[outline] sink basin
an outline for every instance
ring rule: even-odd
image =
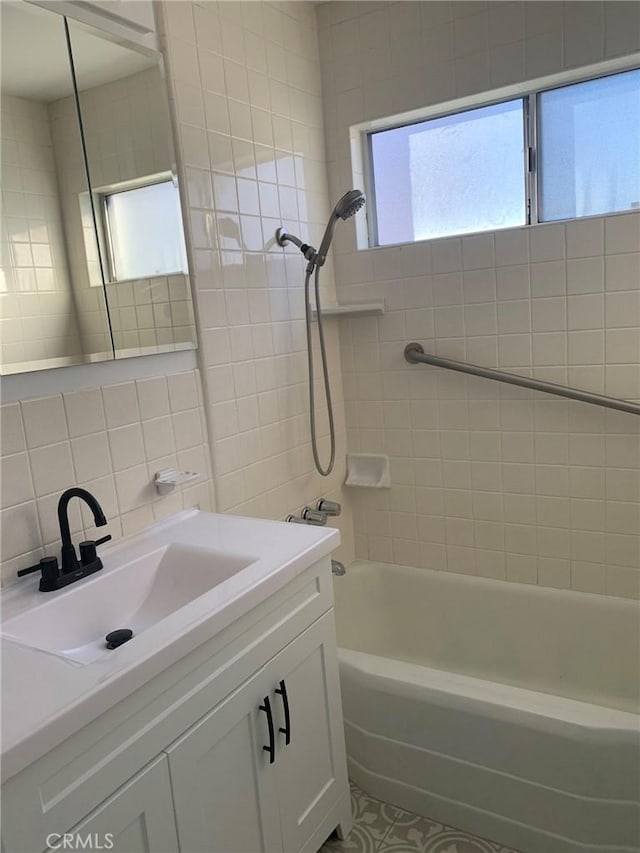
[[[211,549],[177,543],[158,548],[113,570],[106,568],[85,581],[81,581],[59,593],[42,593],[43,603],[2,622],[2,636],[26,646],[60,656],[81,664],[87,664],[114,652],[106,648],[105,636],[113,630],[127,628],[133,631],[132,643],[137,636],[255,562],[255,557],[224,553]]]

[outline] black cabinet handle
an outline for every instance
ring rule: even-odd
[[[270,701],[268,695],[264,699],[263,704],[259,706],[259,710],[265,712],[267,716],[267,720],[269,736],[269,746],[263,746],[263,750],[269,752],[269,763],[273,764],[275,760],[275,737],[272,711]]]
[[[289,745],[291,738],[290,711],[285,681],[281,679],[280,686],[274,692],[282,696],[285,719],[285,728],[280,727],[279,732],[285,734],[285,745]]]

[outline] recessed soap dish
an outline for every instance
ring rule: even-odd
[[[389,459],[387,455],[375,454],[347,453],[347,474],[345,486],[372,488],[390,488],[391,484],[390,475]]]
[[[163,469],[157,472],[154,481],[157,490],[160,495],[167,494],[172,491],[178,486],[194,480],[200,477],[200,473],[188,471],[178,471],[174,469]]]

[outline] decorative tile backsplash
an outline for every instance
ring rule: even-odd
[[[640,212],[356,252],[353,223],[336,233],[336,286],[339,300],[385,299],[384,317],[343,320],[339,328],[349,450],[390,454],[392,481],[390,492],[358,493],[354,500],[356,554],[378,560],[631,597],[640,594],[640,418],[421,365],[410,366],[403,359],[404,344],[415,339],[437,354],[516,371],[618,397],[640,400]],[[327,3],[317,7],[330,187],[336,195],[351,173],[349,125],[633,52],[640,47],[638,4],[612,2],[526,3],[378,3]],[[583,38],[586,20],[594,37]]]
[[[186,372],[4,404],[0,409],[2,455],[0,463],[2,541],[1,545],[2,583],[16,582],[15,572],[37,562],[41,556],[59,551],[58,498],[66,488],[77,485],[87,488],[101,503],[109,524],[99,533],[109,532],[114,539],[134,532],[170,514],[195,505],[205,510],[212,507],[212,485],[199,371]],[[155,473],[162,468],[175,468],[199,472],[202,478],[160,498],[153,484]],[[74,541],[95,536],[92,516],[83,503],[73,500],[68,509]]]

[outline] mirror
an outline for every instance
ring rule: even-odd
[[[78,299],[82,289],[82,266],[75,258],[67,236],[74,229],[73,209],[66,209],[61,191],[68,177],[61,163],[62,153],[68,149],[81,156],[81,140],[76,111],[60,111],[60,104],[73,102],[73,87],[63,17],[21,2],[1,4],[1,173],[2,209],[0,277],[0,315],[2,327],[2,373],[14,373],[113,358],[104,289],[97,286],[84,307]],[[87,193],[86,174],[79,172],[75,191]]]
[[[3,212],[1,269],[2,374],[194,348],[196,340],[166,85],[159,55],[125,46],[76,22],[66,20],[75,75],[75,87],[63,16],[22,3],[2,2],[2,192]]]
[[[158,53],[140,51],[118,44],[75,22],[69,21],[70,40],[75,70],[91,195],[79,193],[86,256],[89,260],[97,237],[99,264],[89,263],[88,291],[96,291],[104,281],[116,358],[194,348],[196,339],[166,83]],[[71,152],[67,157],[77,185],[80,179],[80,165]]]

